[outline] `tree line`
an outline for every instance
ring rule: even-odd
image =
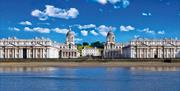
[[[104,46],[105,42],[96,41],[96,42],[89,43],[87,42],[79,43],[75,44],[79,47],[82,46],[87,46],[99,48],[104,48]]]

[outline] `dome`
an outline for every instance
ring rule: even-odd
[[[107,35],[108,36],[114,36],[114,33],[111,31],[109,31]]]
[[[69,30],[66,35],[67,36],[74,35],[74,32],[70,30]]]

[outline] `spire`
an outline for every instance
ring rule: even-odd
[[[71,27],[73,26],[69,26],[69,31],[72,31]]]

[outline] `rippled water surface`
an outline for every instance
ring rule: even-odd
[[[180,91],[180,69],[175,67],[141,67],[119,68],[95,67],[93,68],[82,67],[74,68],[65,68],[43,67],[16,67],[11,68],[7,67],[4,68],[0,67],[0,91]]]

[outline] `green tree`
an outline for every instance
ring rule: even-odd
[[[103,48],[104,48],[104,42],[96,41],[97,42],[92,42],[91,45],[92,47]]]
[[[83,46],[89,46],[89,43],[87,42],[83,42]]]
[[[77,46],[78,47],[83,45],[79,43],[76,44]]]

